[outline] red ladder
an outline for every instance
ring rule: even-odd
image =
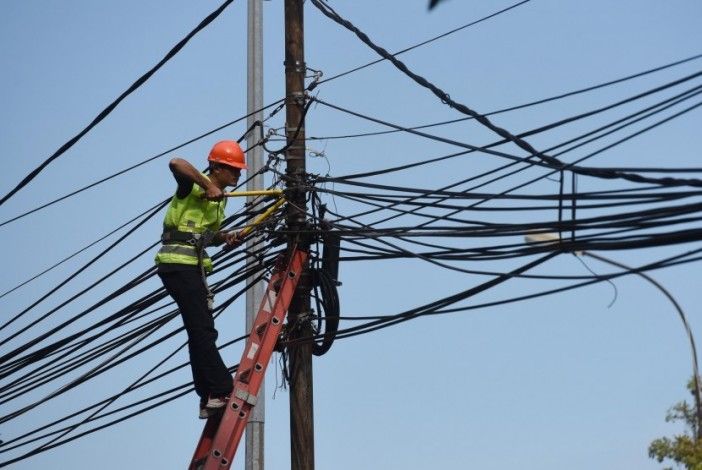
[[[234,385],[232,395],[223,413],[208,419],[190,464],[189,470],[226,470],[230,468],[236,451],[248,421],[251,410],[256,403],[257,395],[267,367],[282,328],[284,319],[300,276],[303,265],[307,258],[307,252],[295,249],[286,268],[275,269],[263,298],[241,358],[239,366],[234,378]]]

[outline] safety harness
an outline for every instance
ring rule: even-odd
[[[205,248],[211,245],[214,239],[215,233],[207,229],[202,233],[185,232],[176,230],[167,230],[162,233],[161,239],[163,246],[162,251],[177,254],[182,254],[188,256],[196,256],[198,261],[197,266],[200,272],[203,283],[207,292],[207,304],[210,311],[214,309],[214,294],[208,284],[203,260],[207,255]],[[181,245],[184,243],[190,246]]]

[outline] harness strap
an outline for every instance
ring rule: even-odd
[[[214,294],[208,285],[203,259],[209,258],[205,250],[206,246],[210,245],[214,237],[214,233],[209,231],[202,233],[185,232],[176,230],[165,230],[162,234],[161,238],[163,245],[160,250],[161,253],[177,254],[196,257],[197,259],[197,265],[200,271],[203,283],[207,292],[207,299],[208,307],[211,311],[214,306]]]
[[[161,240],[163,244],[186,243],[195,246],[203,239],[204,235],[199,233],[187,232],[180,231],[176,230],[167,230],[162,233]]]

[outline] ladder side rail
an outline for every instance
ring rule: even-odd
[[[229,469],[246,426],[251,410],[256,403],[256,398],[283,324],[284,319],[293,295],[308,253],[295,249],[285,270],[277,269],[272,276],[249,335],[234,381],[234,391],[223,413],[209,419],[204,429],[190,465],[190,470],[224,470]]]
[[[259,389],[269,361],[283,325],[283,321],[294,293],[307,253],[299,250],[294,250],[287,269],[280,279],[279,287],[271,282],[272,289],[268,290],[263,299],[249,339],[250,343],[242,355],[242,361],[235,377],[235,388],[212,444],[212,448],[205,463],[204,470],[229,470],[239,443],[244,432]]]
[[[220,426],[223,415],[218,414],[209,418],[204,428],[199,441],[192,458],[189,470],[201,470],[207,457],[210,453],[215,436]],[[264,295],[262,299],[270,299],[269,293],[274,290],[276,285],[280,283],[284,273],[279,269],[275,269],[272,275]],[[264,306],[262,302],[254,322],[256,325],[259,317]],[[249,339],[247,339],[247,344],[243,351],[249,350]],[[238,369],[241,370],[241,362]],[[250,337],[252,332],[248,332]]]

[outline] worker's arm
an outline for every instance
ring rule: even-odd
[[[243,237],[240,231],[231,231],[225,233],[224,241],[225,241],[228,247],[233,248],[237,247],[243,243]]]
[[[223,191],[203,175],[193,166],[186,160],[179,158],[174,158],[169,162],[169,166],[178,184],[177,197],[182,198],[188,195],[192,189],[192,184],[196,184],[204,189],[206,199],[219,199],[223,198]]]
[[[212,245],[218,245],[226,242],[225,250],[232,249],[239,246],[243,241],[243,237],[240,231],[225,231],[223,230],[216,233],[213,239]]]

